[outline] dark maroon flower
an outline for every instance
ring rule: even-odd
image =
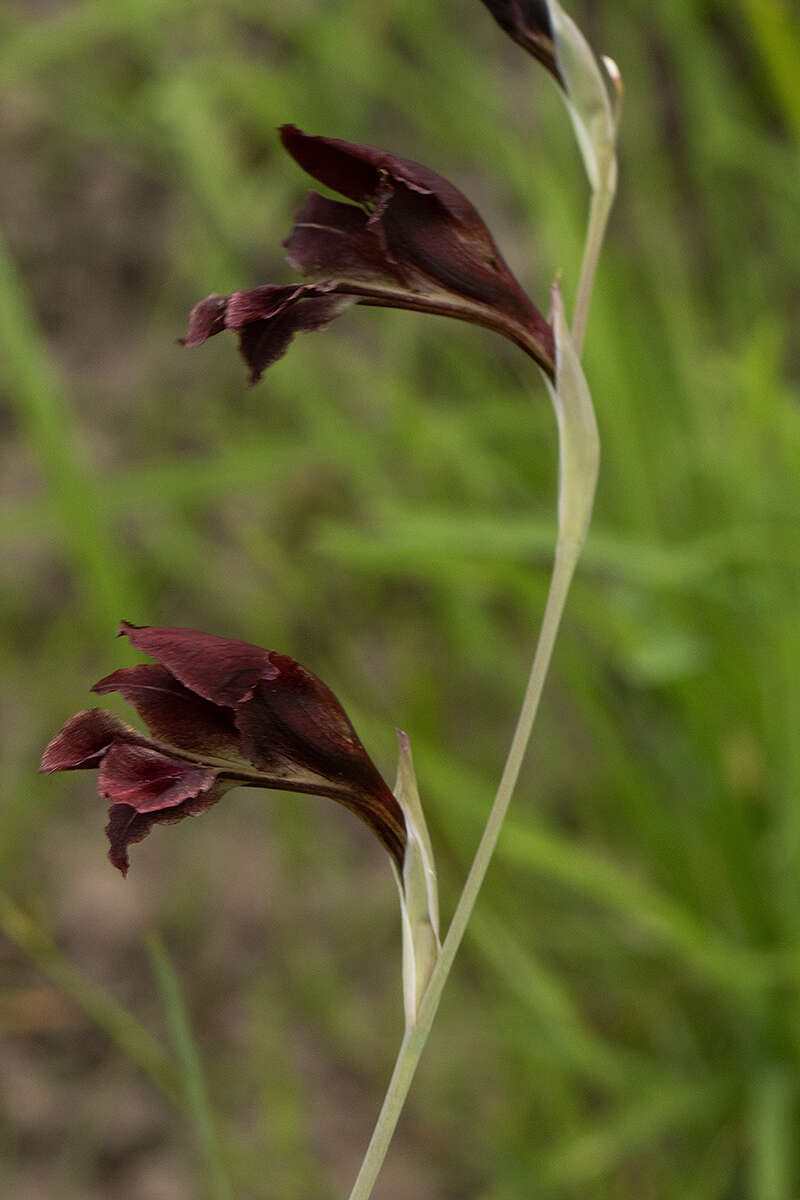
[[[311,192],[297,215],[295,227],[285,243],[291,265],[317,282],[291,286],[266,285],[229,296],[211,295],[193,307],[183,345],[196,346],[225,329],[236,330],[254,383],[285,351],[295,332],[321,329],[350,304],[401,308],[458,318],[488,327],[505,335],[529,353],[552,378],[555,369],[552,329],[518,284],[477,211],[460,191],[429,168],[384,151],[334,139],[308,135],[289,124],[281,128],[282,143],[299,165],[321,183],[345,196],[351,203],[341,203]]]
[[[482,0],[502,29],[517,43],[546,67],[563,89],[566,84],[556,61],[552,22],[548,0]]]
[[[127,847],[145,838],[154,824],[175,822],[208,809],[234,786],[252,786],[328,796],[349,808],[370,826],[402,871],[406,834],[401,808],[367,754],[338,700],[322,681],[291,658],[246,643],[185,629],[138,627],[122,621],[120,631],[136,647],[159,661],[116,671],[93,686],[98,694],[118,692],[137,709],[151,734],[144,736],[102,708],[85,710],[72,717],[46,748],[40,768],[44,773],[85,768],[99,768],[98,793],[112,803],[107,831],[111,862],[125,874],[129,865]]]

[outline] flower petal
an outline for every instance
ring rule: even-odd
[[[127,636],[132,646],[155,658],[186,688],[216,705],[233,707],[252,696],[256,685],[263,676],[274,677],[278,670],[272,665],[270,652],[251,644],[185,628],[140,627],[123,620],[120,624],[119,636]]]
[[[108,857],[113,865],[126,877],[130,865],[128,853],[128,846],[142,841],[148,835],[153,825],[157,823],[157,816],[153,814],[139,814],[135,808],[123,803],[111,805],[105,830],[109,843]]]
[[[564,80],[557,64],[550,10],[547,0],[482,0],[502,29],[518,44],[540,62],[555,78],[563,88]]]
[[[403,184],[421,194],[433,195],[454,219],[468,222],[480,218],[469,200],[449,181],[424,165],[380,149],[342,140],[309,134],[288,123],[280,128],[281,139],[285,148],[303,170],[326,186],[360,204],[375,204],[379,198],[385,181],[390,179]]]
[[[386,282],[393,288],[410,286],[408,275],[393,259],[380,230],[365,211],[355,206],[331,200],[312,191],[296,215],[292,233],[284,242],[289,263],[297,270],[312,278],[333,276],[340,280]]]
[[[102,709],[94,708],[76,713],[49,743],[44,752],[39,769],[43,773],[80,769],[91,769],[97,767],[114,742],[147,745],[146,740],[118,717]]]
[[[194,306],[190,314],[187,333],[180,343],[193,348],[226,329],[239,331],[240,352],[250,368],[250,383],[257,383],[264,370],[282,357],[296,333],[316,331],[325,327],[355,300],[349,297],[330,294],[330,285],[313,283],[298,285],[264,285],[248,291],[238,291],[227,297],[212,294]]]
[[[165,667],[155,664],[141,664],[135,667],[119,669],[95,684],[92,690],[100,694],[118,692],[135,707],[155,738],[183,750],[196,754],[228,759],[233,763],[244,762],[239,747],[239,738],[232,709],[208,701],[183,686]]]
[[[233,293],[229,303],[227,321],[230,328],[238,329],[240,353],[250,368],[250,383],[255,385],[260,379],[263,371],[281,359],[297,332],[311,332],[323,329],[355,301],[351,297],[317,294],[314,284],[291,289],[291,293],[279,308],[264,317],[254,316],[260,309],[264,292],[273,291],[271,284],[247,291]]]
[[[272,671],[263,674],[251,697],[237,709],[237,721],[240,727],[245,724],[251,734],[257,732],[259,719],[274,724],[274,743],[283,755],[282,741],[286,739],[288,749],[299,744],[306,746],[309,757],[320,763],[326,762],[330,756],[367,755],[353,726],[335,695],[321,680],[293,659],[275,652],[268,652]],[[270,751],[254,741],[248,748],[256,758],[268,755]]]
[[[242,751],[250,761],[273,778],[283,779],[285,788],[324,794],[344,804],[366,822],[401,866],[406,840],[404,819],[399,805],[367,753],[339,701],[325,684],[293,659],[273,652],[269,657],[277,672],[273,677],[262,676],[252,697],[237,707],[236,718],[242,737]]]
[[[190,311],[188,327],[186,335],[178,340],[179,344],[189,347],[196,347],[201,345],[209,338],[224,331],[226,327],[225,320],[229,297],[213,293],[196,303]]]
[[[155,823],[172,823],[211,807],[232,784],[228,781],[219,782],[216,770],[172,758],[147,746],[112,745],[101,763],[98,784],[99,794],[112,802],[107,829],[110,845],[109,858],[125,875],[129,866],[127,846],[143,839]]]
[[[101,795],[115,803],[130,805],[140,812],[151,812],[173,807],[207,792],[216,779],[218,772],[214,769],[169,756],[151,747],[114,744],[106,753],[100,766],[98,788]]]
[[[310,135],[290,125],[281,128],[282,143],[300,166],[316,179],[351,199],[373,208],[367,222],[382,229],[390,256],[402,267],[419,268],[444,287],[489,303],[495,303],[503,291],[514,293],[515,308],[523,307],[526,317],[531,306],[511,274],[483,220],[468,199],[446,179],[420,164],[382,150],[340,140]]]

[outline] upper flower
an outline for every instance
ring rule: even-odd
[[[251,786],[329,796],[352,810],[370,826],[402,871],[406,834],[403,812],[365,750],[338,700],[322,681],[291,658],[246,643],[185,629],[138,627],[122,621],[119,633],[159,662],[117,670],[93,686],[98,694],[118,692],[136,708],[152,736],[141,735],[110,712],[99,709],[85,710],[72,717],[46,748],[40,769],[45,772],[99,767],[98,793],[112,803],[107,831],[111,862],[125,874],[129,865],[127,847],[144,839],[154,824],[175,822],[213,806],[232,786]]]
[[[548,70],[560,85],[573,125],[592,191],[602,190],[610,195],[615,192],[617,175],[616,146],[623,92],[621,75],[615,62],[604,55],[599,63],[592,49],[578,26],[556,0],[482,0],[505,32]]]
[[[195,347],[226,328],[239,331],[241,351],[250,368],[252,382],[285,351],[295,332],[322,328],[350,304],[396,307],[459,318],[503,333],[530,354],[552,378],[555,369],[552,329],[516,281],[478,212],[458,189],[427,167],[384,151],[334,139],[307,135],[290,124],[281,128],[282,143],[299,165],[321,183],[353,201],[347,204],[311,192],[297,215],[295,227],[285,243],[290,264],[317,282],[292,286],[265,285],[228,296],[211,295],[193,307],[184,344]]]
[[[504,31],[515,41],[546,67],[563,88],[565,83],[556,59],[552,22],[548,0],[482,0]]]

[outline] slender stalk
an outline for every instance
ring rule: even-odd
[[[543,620],[525,695],[497,793],[438,960],[421,1003],[416,1025],[407,1031],[400,1048],[384,1102],[349,1200],[368,1200],[384,1159],[437,1011],[440,998],[497,843],[528,745],[580,547],[565,542],[560,535]]]
[[[572,338],[577,355],[581,356],[595,274],[608,220],[615,194],[613,179],[615,172],[609,171],[607,182],[592,192],[584,251],[575,304],[572,327]]]
[[[593,191],[574,314],[569,362],[560,363],[556,383],[550,388],[558,418],[560,466],[559,489],[559,530],[547,600],[527,687],[497,792],[439,957],[422,998],[415,1023],[406,1030],[378,1119],[349,1200],[369,1200],[392,1138],[437,1011],[441,995],[494,852],[526,754],[572,578],[582,549],[591,513],[599,459],[599,444],[592,405],[579,365],[597,264],[615,192],[616,160],[611,157],[600,188]],[[561,370],[569,397],[560,393]],[[563,322],[560,296],[557,305]]]
[[[490,814],[442,948],[442,954],[433,975],[421,1008],[420,1017],[426,1014],[430,1004],[437,1005],[441,989],[461,941],[501,831],[502,825],[517,783],[537,712],[571,581],[577,561],[579,551],[566,549],[561,544],[557,552],[541,629],[525,694],[508,755]]]

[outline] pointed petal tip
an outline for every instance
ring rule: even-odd
[[[131,736],[131,731],[119,717],[101,708],[84,709],[71,717],[47,745],[41,759],[39,771],[45,774],[78,769],[92,769],[98,766],[113,741],[117,738],[128,740]]]
[[[548,0],[482,0],[486,7],[507,35],[549,71],[561,87],[565,89],[565,82],[557,61],[552,14]]]
[[[293,123],[285,123],[278,127],[280,140],[285,150],[294,158],[294,147],[313,136],[307,134]]]
[[[107,856],[112,865],[119,871],[123,879],[127,878],[130,866],[127,856],[123,859],[112,851],[109,851]]]
[[[215,293],[211,293],[205,298],[194,305],[190,312],[187,332],[179,341],[186,347],[196,347],[201,345],[211,337],[223,331],[226,327],[226,316],[229,297]]]
[[[129,845],[141,839],[127,837],[127,828],[134,816],[134,811],[131,807],[128,815],[123,817],[122,810],[130,807],[121,803],[111,805],[108,815],[108,821],[104,830],[109,843],[107,857],[111,864],[119,871],[123,878],[126,878],[130,867],[130,863],[128,851]]]
[[[128,844],[124,839],[120,840],[118,835],[113,827],[112,812],[109,812],[109,820],[105,832],[110,842],[107,858],[120,873],[123,879],[127,877],[130,866],[128,851]]]

